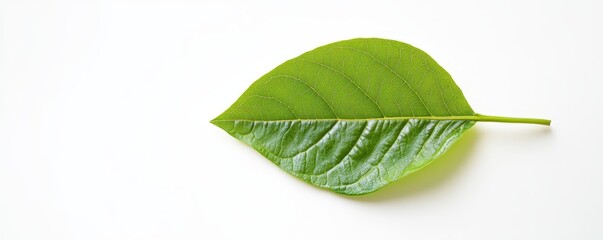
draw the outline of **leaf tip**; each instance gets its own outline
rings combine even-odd
[[[210,123],[228,132],[229,132],[235,128],[235,122],[233,121],[226,120],[219,117],[216,118],[211,120],[210,119]]]
[[[216,126],[219,126],[219,121],[218,117],[217,117],[213,119],[208,122]]]

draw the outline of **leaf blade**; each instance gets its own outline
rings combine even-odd
[[[254,148],[288,173],[314,185],[344,194],[354,195],[370,193],[425,166],[442,154],[475,123],[476,115],[448,73],[427,54],[405,43],[382,39],[354,39],[326,45],[305,53],[282,64],[259,79],[227,110],[211,122]]]

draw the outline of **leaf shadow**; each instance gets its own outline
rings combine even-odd
[[[397,181],[388,185],[381,189],[373,193],[359,196],[349,196],[341,195],[346,198],[361,202],[381,202],[390,201],[401,198],[416,195],[436,188],[441,186],[446,182],[452,179],[471,158],[476,143],[480,137],[480,133],[478,128],[472,128],[465,133],[463,137],[456,142],[447,152],[424,168]]]

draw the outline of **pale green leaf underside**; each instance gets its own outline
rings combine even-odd
[[[385,185],[425,166],[444,152],[468,129],[475,123],[475,114],[448,73],[423,51],[401,42],[382,39],[354,39],[334,43],[312,50],[282,64],[259,79],[227,110],[211,122],[253,147],[285,171],[314,185],[345,194],[365,194],[377,190]]]

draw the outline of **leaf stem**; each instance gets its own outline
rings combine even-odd
[[[497,122],[516,123],[537,124],[543,125],[550,126],[551,122],[552,121],[547,119],[525,118],[508,117],[494,116],[484,115],[480,114],[476,114],[476,121],[493,122]]]

